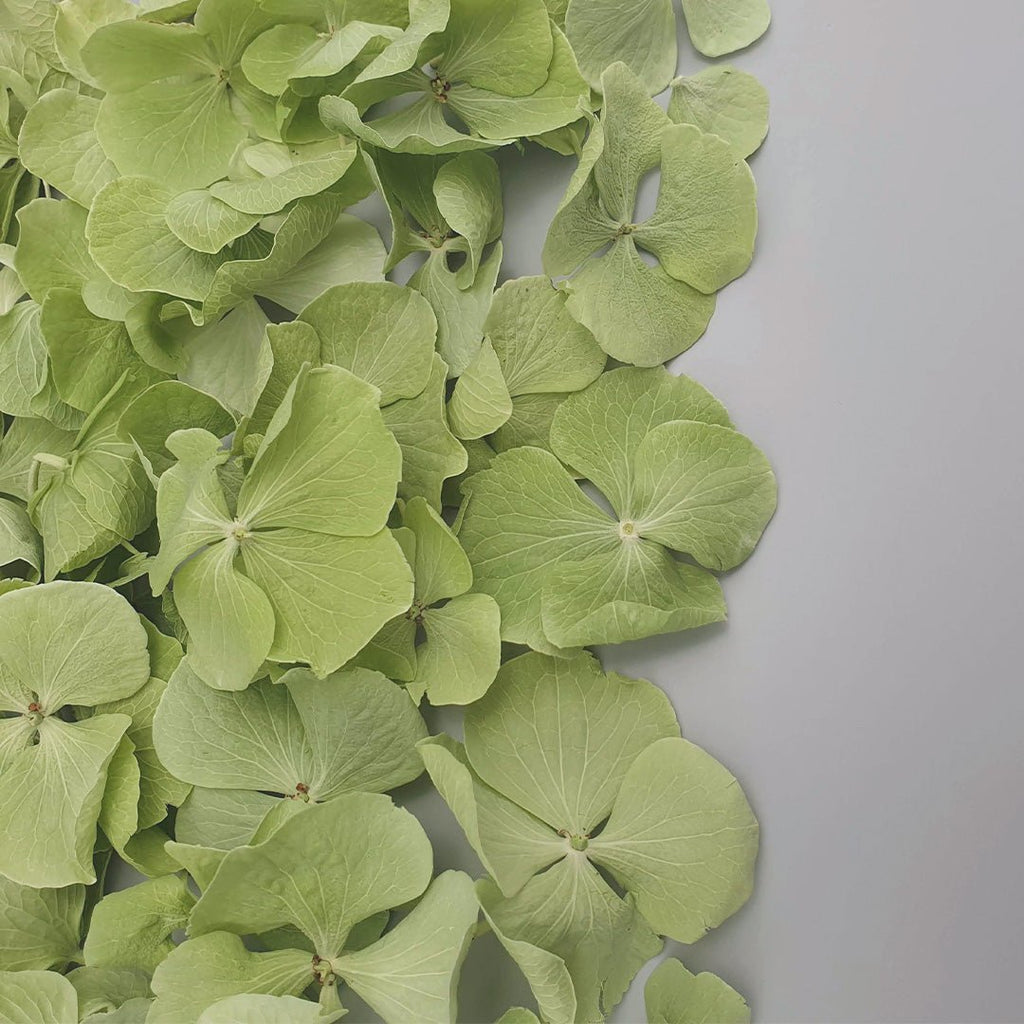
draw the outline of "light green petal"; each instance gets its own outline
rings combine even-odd
[[[219,1000],[204,1010],[196,1024],[238,1024],[241,1020],[247,1024],[330,1024],[333,1015],[323,1013],[318,1003],[288,995],[281,996],[264,994],[240,994]]]
[[[530,1010],[520,1007],[513,1007],[506,1011],[498,1021],[498,1024],[541,1024],[536,1015]],[[550,6],[550,2],[557,2],[557,0],[548,0]]]
[[[634,896],[642,913],[656,931],[679,941],[693,943],[744,905],[751,892],[758,845],[758,824],[736,779],[718,762],[700,748],[682,739],[667,738],[654,743],[635,760],[626,774],[610,818],[603,832],[591,842],[588,854]]]
[[[485,246],[499,237],[503,228],[503,210],[500,179],[497,165],[492,157],[482,152],[468,152],[457,156],[440,167],[434,181],[433,190],[438,210],[455,233],[465,239],[468,249],[466,262],[456,274],[457,285],[461,290],[471,286],[477,275]]]
[[[329,238],[341,212],[341,201],[329,192],[314,197],[299,200],[286,215],[273,237],[270,252],[263,251],[254,258],[236,259],[223,264],[217,270],[200,312],[189,311],[195,322],[213,322],[234,307],[258,295],[268,294],[300,265],[301,261],[315,251],[319,245]]]
[[[283,663],[308,662],[317,676],[323,678],[354,657],[386,622],[409,607],[413,597],[413,574],[393,536],[385,529],[370,537],[337,537],[298,529],[284,528],[257,532],[242,545],[242,557],[247,575],[267,594],[276,622],[274,641],[266,657]]]
[[[99,827],[115,850],[124,848],[133,835],[138,831],[138,810],[140,795],[140,768],[135,756],[135,745],[126,734],[122,738],[114,755],[109,762],[98,823]]]
[[[75,433],[57,427],[46,420],[29,417],[17,417],[0,441],[0,492],[27,501],[29,497],[27,487],[34,456],[38,451],[65,457],[71,453],[75,439]]]
[[[379,391],[344,369],[332,366],[306,371],[296,379],[274,417],[240,493],[237,514],[244,523],[261,531],[285,527],[343,537],[369,537],[380,531],[393,504],[401,463],[400,449],[385,427],[378,409]]]
[[[175,832],[180,843],[226,851],[249,843],[260,823],[280,799],[257,791],[209,789],[195,787],[179,809],[175,823]]]
[[[275,616],[273,607],[257,583],[240,572],[235,564],[237,546],[234,541],[226,540],[204,550],[181,567],[174,577],[174,597],[176,606],[189,631],[188,660],[193,670],[209,685],[218,689],[239,690],[246,688],[270,651],[275,633]]]
[[[450,17],[450,0],[411,0],[408,10],[409,23],[402,35],[395,39],[363,69],[355,79],[356,83],[386,78],[408,70],[415,65],[421,47],[428,37],[444,29]]]
[[[500,612],[494,599],[485,594],[462,594],[441,607],[428,609],[421,614],[426,640],[418,649],[416,673],[410,688],[413,692],[425,692],[431,704],[436,706],[450,704],[462,705],[469,704],[483,696],[495,678],[501,659]]]
[[[614,555],[597,555],[553,568],[542,594],[542,619],[545,636],[559,648],[604,643],[620,643],[668,632],[696,628],[726,619],[726,607],[720,584],[710,572],[677,560],[661,545],[640,539],[624,540]]]
[[[345,137],[299,146],[289,146],[273,142],[260,142],[242,152],[241,159],[249,164],[250,172],[260,176],[217,182],[208,189],[212,196],[243,213],[261,215],[277,212],[294,200],[322,192],[341,178],[359,155],[355,142]]]
[[[541,624],[541,593],[552,565],[563,560],[577,561],[600,553],[614,553],[619,543],[617,526],[583,494],[555,457],[541,449],[523,448],[499,454],[487,469],[469,478],[462,486],[467,499],[459,537],[473,567],[476,590],[494,597],[501,610],[503,640],[528,644],[536,649],[549,649]]]
[[[78,994],[79,1012],[84,1016],[99,1013],[110,1013],[129,1001],[143,1000],[148,1003],[149,989],[149,978],[146,973],[130,968],[79,966],[65,975]],[[137,1021],[138,1017],[125,1016],[114,1020]]]
[[[20,701],[26,693],[39,704],[42,715],[52,715],[68,704],[91,707],[135,693],[149,678],[149,659],[146,634],[130,604],[116,592],[98,584],[60,581],[3,596],[0,603],[0,709],[25,713],[27,708]]]
[[[483,781],[558,830],[583,838],[607,817],[626,772],[639,753],[660,738],[680,735],[675,713],[663,692],[646,681],[604,674],[595,658],[585,652],[567,660],[529,653],[504,664],[487,695],[465,712],[466,747],[470,762]]]
[[[672,375],[663,368],[638,369],[622,368],[605,374],[586,390],[569,397],[555,415],[551,431],[552,449],[563,461],[597,486],[608,498],[614,508],[624,515],[632,503],[635,484],[635,453],[647,435],[657,426],[674,420],[691,420],[732,427],[726,410],[706,389],[690,378]]]
[[[85,900],[85,887],[79,884],[60,888],[41,889],[19,884],[0,875],[0,971],[27,971],[54,968],[61,969],[74,958],[79,948],[81,921]]]
[[[677,60],[675,17],[671,0],[645,0],[625,7],[619,0],[573,0],[568,6],[565,20],[566,32],[575,51],[585,78],[593,88],[600,89],[601,74],[608,65],[616,61],[623,61],[640,80],[649,96],[661,92],[675,73]]]
[[[422,392],[430,373],[437,330],[436,320],[428,302],[417,291],[388,282],[358,282],[332,287],[302,311],[300,320],[315,328],[321,342],[319,359],[323,362],[342,367],[380,390],[380,404],[386,406],[400,398],[414,398]]]
[[[286,950],[262,953],[248,951],[239,937],[225,932],[217,932],[190,939],[179,946],[158,966],[151,984],[157,998],[147,1018],[147,1024],[196,1024],[203,1010],[228,996],[247,994],[297,995],[313,981],[309,954],[298,950]]]
[[[470,127],[485,138],[498,139],[521,136],[538,136],[558,129],[577,120],[589,103],[589,90],[578,68],[573,50],[560,30],[552,26],[554,47],[547,80],[529,95],[511,97],[464,83],[455,83],[449,93],[449,106]]]
[[[748,165],[737,158],[727,142],[692,125],[672,125],[662,134],[662,180],[654,216],[637,228],[634,236],[639,244],[656,255],[667,273],[707,294],[719,289],[745,272],[752,258],[757,228],[756,187]]]
[[[513,410],[509,419],[489,440],[495,451],[500,452],[519,447],[534,447],[550,450],[550,431],[554,415],[566,396],[562,394],[551,394],[543,393],[523,395],[513,399]]]
[[[272,370],[272,355],[266,336],[268,320],[258,303],[248,298],[222,318],[197,329],[189,327],[185,329],[182,347],[183,366],[179,370],[180,380],[212,396],[226,408],[240,416],[248,415],[253,411]]]
[[[68,289],[54,288],[48,291],[41,308],[40,326],[49,352],[52,379],[61,398],[70,405],[86,412],[91,411],[118,382],[124,372],[128,371],[131,388],[140,390],[162,378],[162,374],[143,363],[137,354],[123,323],[94,316],[83,301],[79,292]]]
[[[555,289],[544,276],[513,279],[496,291],[484,329],[496,352],[508,390],[513,397],[538,393],[575,391],[584,388],[600,375],[607,359],[589,330],[570,315],[566,307],[566,293]]]
[[[190,248],[209,254],[216,254],[227,245],[251,229],[259,220],[258,216],[240,212],[213,195],[209,189],[192,189],[179,194],[168,203],[165,213],[167,225],[177,238]]]
[[[620,224],[632,222],[638,187],[645,174],[655,168],[662,159],[662,135],[671,123],[662,109],[652,100],[644,86],[624,63],[618,62],[605,69],[601,81],[605,104],[600,115],[605,145],[594,165],[594,177],[605,209],[613,221]]]
[[[398,682],[409,682],[414,678],[416,667],[415,641],[417,630],[416,622],[405,614],[396,617],[384,625],[372,639],[348,664],[370,669]]]
[[[32,583],[37,583],[40,577],[42,564],[42,553],[40,539],[33,528],[26,511],[21,505],[9,500],[0,498],[0,578],[6,578],[12,573],[18,576],[21,562],[26,568],[24,572],[25,578]]]
[[[479,906],[472,880],[462,872],[446,871],[433,881],[421,900],[408,916],[376,943],[360,951],[344,955],[333,962],[333,970],[389,1024],[404,1024],[413,1020],[420,1024],[448,1024],[456,1019],[459,973],[473,935],[479,914]]]
[[[373,226],[349,214],[342,214],[325,238],[298,261],[292,268],[262,287],[262,295],[289,310],[298,313],[332,286],[358,281],[383,282],[386,250],[381,237]]]
[[[694,976],[678,959],[670,958],[661,963],[650,975],[644,989],[645,1004],[648,1024],[702,1024],[712,1021],[722,1024],[749,1024],[751,1018],[750,1009],[743,997],[720,978],[706,971]]]
[[[195,900],[184,878],[177,875],[166,875],[105,896],[94,908],[84,950],[86,964],[92,966],[128,967],[151,973],[176,946],[170,934],[185,927]]]
[[[72,1024],[78,1020],[78,999],[75,990],[67,978],[50,971],[34,971],[12,972],[2,971],[0,975],[0,1019],[9,1024]]]
[[[415,398],[396,402],[382,410],[384,422],[400,445],[402,454],[402,478],[398,488],[398,496],[406,500],[422,497],[438,510],[441,506],[441,490],[445,480],[456,476],[465,470],[468,462],[466,451],[449,429],[445,412],[445,387],[447,368],[441,357],[435,354],[426,388]]]
[[[127,716],[103,715],[77,723],[66,723],[50,715],[38,726],[39,744],[27,747],[8,760],[2,774],[3,794],[0,798],[0,872],[12,880],[39,887],[57,887],[79,882],[92,883],[95,879],[92,858],[96,827],[108,765],[131,721]],[[3,596],[4,602],[32,592],[24,589]],[[40,817],[39,808],[47,808],[45,819]]]
[[[709,58],[722,56],[748,46],[759,38],[768,28],[771,16],[767,0],[683,0],[683,9],[691,40],[696,49]]]
[[[443,734],[423,740],[417,747],[434,785],[451,810],[480,861],[506,894],[516,893],[532,876],[566,855],[566,843],[546,825],[481,781],[469,765],[464,746]]]
[[[481,901],[502,934],[555,954],[564,962],[571,976],[578,1006],[577,1020],[598,1020],[611,1011],[621,999],[640,966],[660,951],[662,944],[639,915],[631,898],[619,898],[584,855],[574,852],[547,871],[533,879],[515,897],[503,900],[483,882],[481,886]]]
[[[56,51],[64,67],[80,81],[101,88],[100,83],[87,71],[81,52],[87,41],[98,28],[115,22],[135,19],[137,12],[135,6],[127,0],[67,0],[58,6],[54,23],[54,42]]]
[[[629,514],[637,520],[637,534],[691,555],[703,566],[721,571],[733,568],[749,557],[775,510],[778,486],[767,458],[747,437],[726,427],[688,421],[661,424],[650,432],[635,453],[635,488]]]
[[[457,380],[448,405],[449,422],[456,436],[465,439],[476,439],[492,433],[507,421],[512,411],[512,400],[502,372],[502,367],[490,341],[485,339],[476,357]]]
[[[32,416],[37,398],[46,386],[48,370],[46,343],[41,328],[40,307],[33,301],[18,302],[9,312],[0,316],[0,409],[9,415],[20,416]]]
[[[92,259],[86,242],[87,212],[71,201],[39,198],[18,209],[17,218],[21,229],[15,259],[16,270],[28,293],[36,302],[41,302],[50,288],[63,287],[79,290],[89,280],[103,276]]]
[[[117,171],[101,147],[95,131],[96,118],[100,105],[99,100],[63,88],[46,93],[28,112],[19,135],[20,159],[30,171],[56,188],[73,201],[87,207],[91,204],[99,190],[117,176]]]
[[[107,184],[95,197],[86,229],[91,256],[113,280],[132,291],[161,291],[185,298],[202,300],[209,292],[222,257],[195,251],[179,240],[168,227],[165,212],[175,193],[160,181],[139,177],[124,177]]]
[[[452,0],[448,27],[439,40],[441,48],[436,64],[440,74],[452,80],[464,81],[475,87],[510,96],[524,96],[540,87],[545,81],[553,47],[549,16],[543,0]]]
[[[641,366],[655,366],[673,358],[689,348],[704,334],[715,308],[715,296],[706,295],[671,277],[657,264],[650,266],[639,256],[632,236],[617,238],[606,254],[589,259],[567,283],[569,312],[592,332],[603,350],[619,361]]]
[[[472,570],[467,558],[454,534],[438,513],[422,498],[413,498],[405,506],[402,512],[403,526],[410,531],[414,539],[411,556],[407,546],[403,541],[403,547],[413,567],[416,583],[415,601],[423,607],[466,593],[472,585]]]
[[[153,385],[134,399],[121,415],[118,426],[119,433],[137,444],[158,475],[170,468],[174,461],[164,443],[175,431],[188,428],[201,429],[218,438],[226,437],[234,428],[234,420],[215,398],[180,381],[168,380]],[[225,506],[222,513],[228,518]]]
[[[409,281],[410,286],[415,288],[427,298],[435,312],[438,323],[437,349],[449,367],[449,371],[454,377],[465,371],[477,354],[484,332],[484,328],[503,254],[500,241],[494,247],[490,256],[485,259],[473,283],[464,289],[459,287],[455,273],[449,270],[444,251],[433,253]]]
[[[669,116],[676,124],[693,124],[705,132],[719,136],[729,143],[737,157],[745,159],[760,147],[768,131],[769,101],[767,91],[753,75],[727,65],[710,67],[692,76],[676,79],[672,84],[672,93],[668,109]]]
[[[375,913],[407,902],[424,892],[431,875],[432,853],[425,833],[410,813],[394,806],[385,795],[346,794],[325,804],[313,805],[289,821],[261,845],[231,850],[196,906],[191,923],[193,935],[221,929],[257,934],[291,923],[311,939],[322,957],[338,956],[353,925]]]
[[[216,73],[215,59],[202,35],[189,25],[158,25],[146,20],[119,22],[99,29],[90,36],[83,49],[83,62],[104,91],[116,93],[129,93],[156,80],[174,77]]]

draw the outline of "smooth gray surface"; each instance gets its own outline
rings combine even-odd
[[[779,513],[754,558],[724,582],[732,618],[725,627],[608,650],[605,665],[654,680],[672,694],[688,736],[720,757],[740,778],[763,824],[757,892],[747,908],[692,949],[669,944],[692,967],[718,971],[747,995],[760,1022],[1021,1021],[1024,833],[1022,626],[1024,472],[1019,443],[1024,362],[1021,238],[1024,234],[1023,3],[1019,0],[773,0],[774,26],[762,43],[731,60],[763,78],[773,98],[772,132],[755,163],[763,226],[751,273],[724,292],[708,335],[676,365],[711,388],[775,461],[783,489]],[[543,234],[574,162],[534,152],[503,157],[507,210],[505,277],[537,273]],[[494,1019],[516,994],[496,987],[484,944],[467,963],[463,1019]],[[442,806],[415,798],[441,848],[439,859],[474,867]],[[615,1015],[618,1022],[644,1019],[639,984]],[[687,44],[681,57],[683,73],[699,64]]]

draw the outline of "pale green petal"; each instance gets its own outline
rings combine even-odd
[[[541,1024],[536,1015],[530,1010],[520,1007],[513,1007],[506,1011],[498,1021],[498,1024]],[[549,6],[558,0],[548,0]]]
[[[349,665],[364,667],[381,673],[390,679],[400,682],[409,682],[415,677],[416,659],[415,644],[417,625],[407,614],[396,617],[385,624],[365,647],[350,661]]]
[[[99,827],[115,850],[124,848],[138,829],[138,810],[140,795],[140,768],[135,756],[134,742],[125,734],[107,767],[106,779],[98,821]]]
[[[137,12],[135,6],[128,0],[64,0],[58,7],[54,23],[54,42],[56,51],[64,67],[79,80],[100,88],[100,83],[87,71],[81,52],[87,41],[98,28],[115,22],[135,19]]]
[[[69,972],[66,976],[78,994],[79,1011],[82,1016],[100,1013],[110,1013],[127,1002],[134,1001],[137,1008],[140,999],[148,1004],[150,992],[148,974],[135,969],[129,968],[81,966]],[[133,1023],[141,1019],[137,1016],[125,1016],[115,1019]]]
[[[425,388],[416,398],[395,402],[382,411],[385,424],[400,444],[402,455],[402,477],[397,494],[406,501],[421,496],[435,508],[441,508],[441,492],[444,481],[463,472],[469,463],[466,451],[449,429],[445,409],[445,387],[447,368],[442,358],[435,353],[429,379]]]
[[[72,406],[88,413],[107,395],[127,370],[131,388],[140,390],[162,378],[162,374],[146,365],[138,356],[123,323],[94,316],[83,301],[79,292],[63,288],[53,288],[48,291],[41,308],[40,325],[49,353],[52,378],[60,397]]]
[[[213,321],[201,328],[189,328],[184,335],[182,349],[183,365],[179,371],[180,380],[212,396],[226,408],[240,416],[252,414],[272,369],[272,354],[266,336],[268,321],[259,304],[248,298],[221,319]]]
[[[572,978],[562,958],[528,941],[506,935],[490,909],[502,899],[500,893],[489,880],[483,879],[477,883],[477,892],[485,917],[499,941],[522,972],[528,982],[542,1019],[553,1024],[566,1024],[577,1020],[577,1000]],[[505,1014],[500,1020],[508,1022],[511,1015]],[[531,1013],[525,1020],[537,1020]]]
[[[318,1003],[288,995],[283,996],[263,994],[240,994],[219,1000],[203,1011],[196,1024],[238,1024],[243,1021],[247,1024],[328,1024],[337,1017],[323,1013]]]
[[[534,447],[550,450],[550,431],[554,415],[566,396],[562,394],[541,393],[524,395],[513,398],[513,409],[509,419],[489,440],[495,451],[500,452],[519,447]]]
[[[546,78],[553,47],[549,16],[543,0],[452,0],[448,26],[439,41],[441,47],[436,65],[440,74],[452,80],[464,81],[475,87],[510,96],[527,95],[542,85]]]
[[[635,453],[646,436],[657,426],[675,420],[691,420],[732,427],[726,410],[706,389],[690,378],[672,375],[663,368],[638,369],[622,368],[605,374],[586,390],[569,397],[555,415],[551,431],[551,447],[564,462],[596,485],[623,516],[631,506],[634,487]]]
[[[56,427],[47,420],[29,417],[17,417],[0,441],[0,492],[27,501],[29,496],[27,488],[34,455],[40,451],[63,457],[71,453],[75,439],[75,433]]]
[[[471,941],[479,914],[479,906],[472,880],[461,872],[447,871],[437,877],[412,912],[391,931],[371,946],[335,959],[331,967],[389,1024],[447,1024],[456,1019],[459,972]]]
[[[251,229],[259,220],[259,216],[240,212],[218,198],[207,189],[192,189],[179,194],[167,204],[165,215],[167,225],[176,237],[189,247],[198,251],[213,254],[220,252],[224,247]]]
[[[603,350],[619,361],[647,367],[664,363],[690,348],[705,332],[715,308],[715,295],[706,295],[671,277],[658,265],[648,265],[639,255],[632,237],[624,236],[615,240],[608,252],[588,260],[566,286],[569,295],[568,308],[572,315],[591,330]]]
[[[566,33],[576,53],[584,76],[593,88],[600,89],[601,74],[608,65],[616,61],[623,61],[640,80],[650,96],[661,92],[675,73],[677,60],[675,17],[671,0],[644,0],[624,6],[619,0],[572,0],[566,13],[565,21]]]
[[[33,528],[26,511],[20,504],[0,498],[0,578],[23,575],[30,583],[38,583],[42,565],[42,553],[40,539]]]
[[[570,315],[566,307],[566,294],[552,287],[548,279],[539,276],[514,279],[504,284],[496,293],[484,329],[496,352],[508,390],[513,397],[538,393],[575,391],[587,386],[601,374],[607,359],[589,330]]]
[[[767,91],[753,75],[727,65],[711,67],[691,76],[677,79],[672,83],[672,92],[668,110],[669,116],[676,124],[693,124],[705,132],[719,136],[729,143],[737,157],[745,159],[760,147],[768,131],[769,101]]]
[[[567,843],[535,817],[482,782],[470,768],[463,745],[443,734],[423,740],[417,747],[434,785],[451,810],[484,867],[496,880],[506,894],[517,892],[536,872],[541,871],[565,855]]]
[[[662,134],[661,183],[654,215],[636,229],[634,236],[639,245],[655,254],[668,274],[708,294],[721,288],[745,272],[752,258],[757,228],[756,186],[748,165],[735,155],[727,142],[692,125],[672,125]]]
[[[409,23],[402,35],[395,39],[363,69],[355,79],[356,83],[384,78],[406,71],[415,65],[421,47],[428,37],[442,30],[448,22],[450,13],[450,0],[410,0],[408,9]]]
[[[455,233],[465,239],[468,249],[466,262],[455,275],[459,289],[470,287],[477,276],[485,245],[500,236],[503,228],[503,210],[500,179],[497,165],[491,156],[479,152],[469,152],[460,155],[442,165],[435,178],[433,190],[438,210]]]
[[[46,344],[41,328],[40,307],[33,301],[18,302],[9,312],[0,316],[0,410],[14,416],[32,416],[35,401],[46,385],[48,370]]]
[[[298,313],[334,285],[360,281],[379,282],[384,280],[384,264],[387,253],[381,237],[373,226],[349,214],[342,214],[325,238],[298,261],[292,268],[262,287],[262,295],[289,310]]]
[[[36,302],[41,302],[50,288],[63,287],[79,290],[88,280],[103,276],[90,255],[86,240],[87,211],[70,201],[39,198],[18,209],[17,218],[21,229],[15,259],[16,270],[28,293]]]
[[[456,274],[449,270],[444,252],[433,253],[409,281],[410,286],[415,288],[427,298],[435,312],[438,323],[437,349],[449,367],[451,375],[456,376],[465,371],[477,354],[484,332],[484,324],[487,317],[503,254],[500,241],[494,247],[491,255],[484,260],[473,283],[464,289],[459,287]]]
[[[128,967],[151,973],[176,946],[170,934],[185,927],[195,900],[184,878],[177,875],[166,875],[105,896],[94,908],[84,950],[86,964],[92,966]]]
[[[242,544],[242,557],[247,575],[265,592],[276,621],[274,642],[266,656],[281,663],[307,662],[321,679],[340,667],[366,645],[382,625],[408,608],[413,598],[413,574],[393,536],[385,529],[370,537],[341,537],[290,528],[260,530]]]
[[[400,530],[396,534],[414,570],[416,585],[415,600],[422,608],[467,592],[472,585],[472,571],[468,560],[454,534],[438,513],[424,498],[413,498],[405,506],[402,512],[403,527],[412,533],[413,544],[407,545]]]
[[[382,529],[393,502],[402,460],[397,442],[387,432],[378,409],[379,391],[344,369],[332,366],[306,371],[296,379],[274,417],[240,493],[237,514],[248,526],[263,530],[284,527],[336,536],[372,536]]]
[[[441,607],[428,609],[421,614],[426,640],[417,650],[417,668],[410,690],[424,691],[432,705],[469,704],[483,696],[495,678],[501,659],[500,612],[494,599],[485,594],[462,594]]]
[[[572,980],[578,1006],[577,1020],[600,1020],[617,1005],[641,965],[660,951],[662,944],[639,915],[631,898],[619,898],[584,855],[574,852],[533,880],[512,898],[502,899],[485,883],[481,883],[481,900],[501,934],[555,954],[564,962]]]
[[[132,291],[155,291],[166,292],[189,299],[203,300],[212,286],[215,273],[223,258],[191,249],[177,238],[168,227],[165,212],[176,193],[159,181],[140,177],[123,177],[105,186],[95,197],[86,229],[91,256],[113,280]]]
[[[726,619],[726,607],[720,584],[710,572],[676,559],[661,545],[640,539],[624,540],[614,555],[602,554],[552,568],[542,595],[542,619],[545,636],[559,648],[600,643],[619,643],[673,631],[695,628]]]
[[[552,26],[554,47],[546,81],[529,95],[511,97],[464,83],[455,83],[449,93],[449,107],[475,131],[486,138],[497,139],[521,136],[536,136],[553,131],[577,120],[589,105],[589,90],[579,70],[571,47],[561,31]]]
[[[485,697],[465,711],[466,747],[470,762],[483,781],[558,830],[583,838],[607,817],[626,772],[639,753],[660,738],[680,735],[675,713],[663,692],[646,681],[604,674],[595,658],[585,652],[567,660],[530,653],[505,663]]]
[[[661,963],[650,975],[644,989],[646,1013],[649,1024],[706,1024],[713,1021],[719,1024],[749,1024],[751,1018],[750,1009],[741,995],[716,975],[706,972],[694,975],[678,959],[670,958]]]
[[[338,138],[327,141],[289,147],[275,142],[261,142],[242,152],[242,157],[259,176],[218,182],[209,187],[211,195],[236,210],[249,214],[263,215],[279,211],[295,199],[320,193],[340,179],[358,156],[357,146],[351,139]]]
[[[476,439],[492,433],[501,427],[512,414],[512,402],[499,359],[490,341],[485,339],[476,357],[458,378],[448,404],[449,421],[456,436],[465,439]]]
[[[654,743],[633,762],[625,776],[610,819],[601,834],[590,843],[588,855],[611,872],[620,884],[635,896],[640,910],[655,930],[681,942],[693,943],[732,914],[750,897],[758,845],[758,824],[736,779],[707,752],[683,739],[667,738]]]
[[[746,47],[759,38],[768,28],[771,16],[767,0],[683,0],[683,9],[691,40],[698,51],[709,57],[718,57]]]
[[[231,995],[247,994],[298,995],[313,981],[309,954],[298,950],[286,950],[261,953],[248,951],[239,937],[225,932],[216,932],[190,939],[179,946],[158,966],[151,984],[157,998],[147,1018],[147,1024],[195,1024],[204,1009]]]
[[[536,649],[549,649],[541,624],[541,593],[552,565],[563,560],[578,561],[593,554],[616,552],[619,541],[616,524],[585,496],[554,456],[539,449],[523,448],[499,454],[487,469],[469,478],[462,486],[467,499],[459,537],[474,569],[475,589],[494,597],[501,610],[503,640],[528,644]]]
[[[85,887],[79,884],[60,888],[41,889],[20,884],[0,876],[0,971],[44,970],[52,967],[61,969],[74,958],[79,948],[81,920],[85,902]]]
[[[100,104],[99,100],[68,90],[61,89],[48,92],[30,109],[20,130],[19,143],[21,160],[30,171],[50,184],[77,203],[89,206],[101,188],[117,177],[117,171],[101,147],[95,131],[96,119]]]
[[[257,791],[209,789],[195,787],[179,809],[175,823],[175,833],[180,843],[226,851],[249,843],[261,822],[280,799]]]
[[[436,319],[428,302],[417,291],[388,282],[360,283],[333,286],[302,311],[300,321],[313,326],[320,339],[320,361],[345,368],[380,390],[380,404],[386,406],[400,398],[414,398],[422,392],[430,374],[437,331]]]
[[[3,794],[0,798],[0,872],[12,880],[39,887],[57,887],[79,882],[92,883],[95,879],[92,857],[96,827],[108,765],[131,721],[127,716],[103,715],[77,723],[67,723],[50,715],[38,726],[38,743],[9,758],[2,773]],[[4,595],[4,602],[31,593],[29,589]],[[40,817],[39,808],[47,808],[45,819]]]
[[[74,1024],[78,1019],[78,999],[75,990],[67,978],[53,972],[41,971],[4,972],[0,973],[0,1019],[7,1024]]]
[[[234,541],[225,540],[203,551],[183,565],[174,576],[174,597],[176,606],[189,631],[188,660],[193,670],[210,686],[226,690],[242,690],[248,685],[270,651],[275,633],[274,609],[263,590],[235,566],[237,547]]]
[[[701,565],[721,571],[732,569],[750,555],[776,509],[777,483],[767,458],[749,439],[728,427],[680,420],[655,427],[637,448],[635,456],[635,489],[629,515],[636,520],[637,534],[693,556]]]
[[[190,923],[194,935],[223,928],[249,934],[292,924],[313,940],[320,956],[337,957],[353,924],[377,912],[408,902],[424,891],[431,875],[432,853],[425,833],[409,812],[394,806],[385,795],[346,794],[328,803],[311,806],[258,846],[239,848],[227,854],[217,874],[197,904]]]
[[[135,693],[149,678],[149,659],[146,634],[130,604],[116,592],[98,584],[60,581],[5,595],[0,601],[0,708],[25,714],[26,708],[19,698],[27,694],[39,704],[40,714],[51,716],[68,704],[91,707]]]

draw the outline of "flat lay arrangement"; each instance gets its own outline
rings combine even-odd
[[[704,335],[721,290],[750,266],[757,232],[756,184],[746,161],[768,133],[768,96],[753,75],[717,61],[681,78],[672,0],[4,0],[0,5],[0,591],[0,1022],[329,1024],[354,996],[389,1024],[456,1020],[460,970],[474,937],[492,932],[533,995],[530,1007],[509,1006],[502,1023],[602,1021],[667,939],[691,944],[739,910],[752,892],[759,824],[729,768],[682,736],[676,709],[655,684],[604,670],[592,649],[724,621],[729,572],[749,559],[775,511],[778,486],[768,458],[708,389],[664,367]],[[576,166],[532,277],[502,276],[500,147],[553,150]],[[649,1022],[748,1022],[747,994],[671,956],[645,982]],[[696,52],[713,59],[747,47],[769,28],[765,0],[682,0],[686,30]],[[477,874],[438,869],[427,832],[403,804],[400,788],[423,775],[437,790],[480,863]],[[386,238],[351,208],[376,193],[391,226]],[[458,736],[427,728],[437,707],[463,708]],[[640,215],[637,192],[649,176],[658,182],[653,213]],[[126,889],[108,885],[115,864],[138,873]]]

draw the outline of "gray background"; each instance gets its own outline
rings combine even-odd
[[[761,77],[772,95],[772,134],[753,162],[760,189],[761,231],[753,269],[723,293],[708,335],[675,365],[712,389],[774,461],[782,484],[779,512],[754,558],[724,582],[732,616],[729,625],[604,651],[605,665],[655,681],[671,693],[688,736],[721,758],[740,778],[763,824],[756,895],[745,909],[695,947],[668,946],[693,968],[716,970],[749,997],[757,1020],[775,1022],[1020,1021],[1024,845],[1021,642],[1024,476],[1021,463],[1024,180],[1024,1],[1001,0],[773,0],[774,26],[760,44],[730,60]],[[530,149],[528,156],[502,155],[506,194],[505,277],[538,273],[544,233],[574,163]],[[518,995],[487,941],[476,944],[465,971],[462,1018],[492,1020]],[[439,861],[477,870],[445,808],[422,790],[411,800],[439,844]],[[614,1019],[642,1021],[642,993],[636,984]],[[680,50],[682,74],[700,65],[687,41]]]

